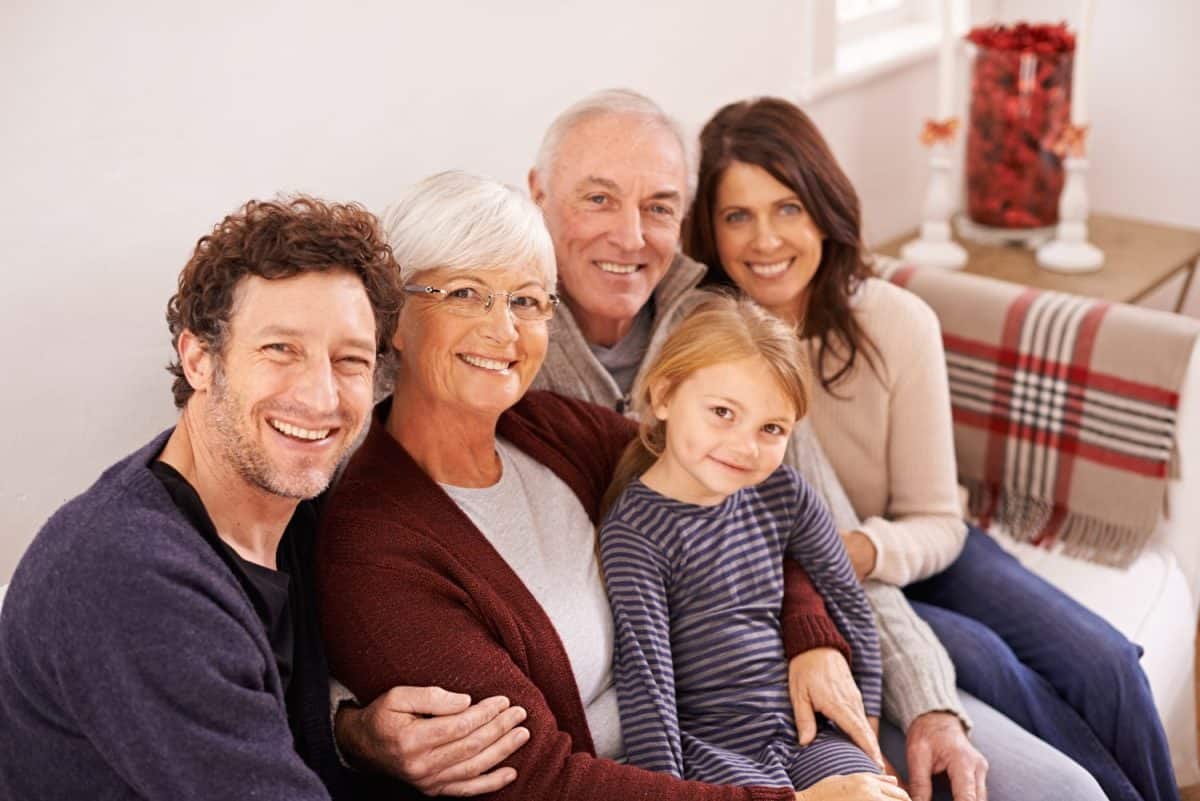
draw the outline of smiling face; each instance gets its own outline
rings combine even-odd
[[[393,343],[401,360],[396,382],[397,407],[404,409],[406,415],[417,409],[436,407],[439,411],[484,418],[492,423],[523,396],[544,360],[548,339],[547,321],[516,320],[505,304],[506,295],[497,295],[490,310],[481,317],[457,315],[439,295],[409,295],[405,301]],[[491,292],[545,291],[540,270],[532,266],[525,268],[429,270],[415,274],[408,283],[431,286],[451,292],[468,287],[486,295]]]
[[[549,175],[531,174],[531,195],[542,208],[554,243],[562,292],[586,338],[596,344],[613,345],[626,333],[671,264],[678,247],[687,184],[686,161],[678,140],[668,128],[640,117],[624,115],[602,115],[579,122],[561,140]]]
[[[795,193],[760,166],[735,161],[725,170],[718,183],[713,212],[713,230],[722,267],[739,288],[757,302],[783,319],[794,322],[803,317],[807,302],[809,286],[821,262],[824,235],[816,225]]]
[[[665,449],[655,464],[641,478],[653,490],[681,501],[703,505],[716,505],[738,490],[761,483],[781,464],[798,411],[763,358],[757,356],[698,369],[673,389],[665,386],[652,387],[652,409],[657,418],[666,422]]]
[[[207,450],[251,487],[282,497],[297,499],[312,498],[326,488],[338,464],[347,454],[371,409],[375,345],[375,319],[361,280],[347,271],[307,272],[287,279],[268,280],[252,275],[238,283],[222,353],[202,355],[207,379],[188,402],[198,406]]]

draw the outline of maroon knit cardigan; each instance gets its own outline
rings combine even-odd
[[[331,671],[363,700],[371,700],[395,685],[436,686],[467,693],[475,700],[500,694],[526,709],[530,740],[506,762],[517,770],[517,780],[492,796],[496,799],[606,801],[613,799],[793,799],[789,789],[721,787],[686,781],[596,757],[580,695],[564,647],[545,612],[513,571],[460,509],[385,430],[390,400],[377,407],[367,438],[349,464],[325,510],[316,559],[323,625]],[[605,408],[546,392],[532,392],[500,418],[496,433],[548,467],[572,489],[593,521],[619,455],[636,430],[628,420]],[[794,565],[788,572],[784,625],[788,656],[822,645],[849,651],[804,572]],[[415,791],[392,784],[389,797],[418,796]]]

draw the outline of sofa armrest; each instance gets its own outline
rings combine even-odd
[[[1183,572],[1192,596],[1194,615],[1200,608],[1200,347],[1193,351],[1181,391],[1176,434],[1178,475],[1168,482],[1166,511],[1154,536],[1169,548],[1175,556]]]

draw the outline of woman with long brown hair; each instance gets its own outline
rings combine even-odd
[[[810,412],[815,431],[861,522],[842,536],[858,576],[900,586],[949,651],[962,687],[1082,764],[1113,799],[1177,799],[1165,737],[1134,645],[1110,625],[1022,567],[981,530],[963,525],[958,497],[948,390],[939,326],[933,312],[915,296],[871,275],[861,237],[860,207],[856,193],[811,119],[790,102],[768,98],[730,104],[718,111],[702,130],[698,189],[683,237],[686,253],[710,267],[709,282],[734,285],[782,318],[796,324],[808,344],[815,372]]]

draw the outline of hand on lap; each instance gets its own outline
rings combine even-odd
[[[519,725],[526,717],[525,709],[511,706],[507,698],[496,696],[472,705],[469,696],[434,688],[395,687],[363,709],[342,707],[337,714],[335,730],[340,750],[355,762],[396,777],[428,795],[467,796],[496,791],[516,779],[516,771],[510,767],[495,768],[528,740],[529,730]]]
[[[987,801],[986,778],[988,767],[987,760],[971,744],[958,717],[948,712],[931,712],[917,717],[906,734],[906,750],[909,773],[909,785],[914,801],[930,801],[933,775],[945,772],[950,780],[954,801]]]

